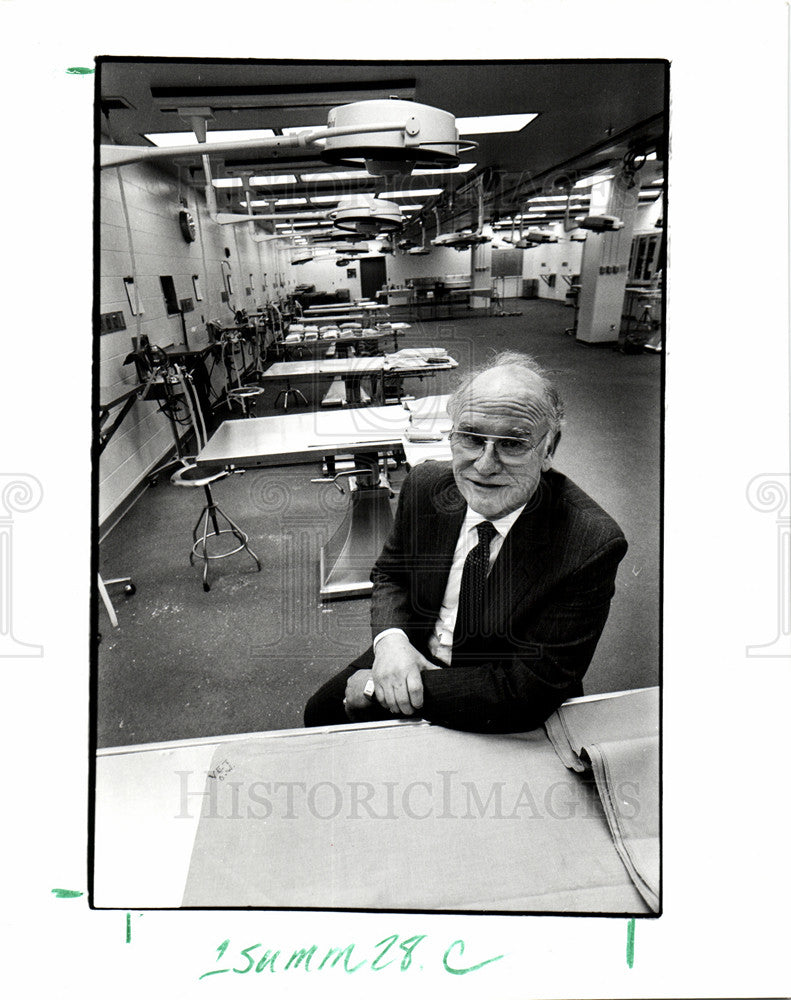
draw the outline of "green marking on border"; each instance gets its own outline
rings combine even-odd
[[[67,74],[76,75],[89,75],[94,73],[95,71],[93,68],[77,66],[73,67],[70,67],[66,69]]]
[[[128,945],[131,941],[131,914],[127,912],[126,919],[126,942]]]
[[[83,895],[82,891],[71,890],[59,888],[55,888],[50,891],[55,895],[56,898],[76,898]]]
[[[626,958],[629,969],[632,969],[634,964],[634,946],[635,924],[635,919],[631,918],[628,923],[627,928],[627,939]]]

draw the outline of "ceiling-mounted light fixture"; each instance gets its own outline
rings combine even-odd
[[[400,207],[395,203],[379,199],[369,194],[351,196],[341,200],[336,208],[329,212],[328,216],[334,223],[336,228],[346,232],[372,235],[382,232],[390,232],[401,228],[403,221]]]
[[[294,252],[293,251],[290,262],[293,266],[304,264],[313,260],[314,256],[314,251],[310,248],[307,247]]]
[[[425,105],[401,100],[391,99],[356,102],[331,109],[328,116],[328,129],[334,133],[328,136],[321,154],[324,160],[331,163],[354,166],[362,158],[369,173],[377,176],[410,174],[417,164],[447,168],[458,166],[460,148],[471,149],[478,145],[460,141],[453,114]],[[372,120],[388,123],[378,131],[366,124]]]
[[[558,235],[535,229],[528,229],[523,238],[528,245],[535,245],[551,243],[558,243]]]
[[[596,216],[588,216],[579,222],[578,228],[600,233],[618,230],[623,228],[624,222],[615,216],[609,215],[600,215]]]
[[[448,246],[460,251],[476,245],[491,242],[491,237],[483,233],[483,180],[480,176],[474,182],[477,188],[478,218],[477,230],[473,232],[466,230],[438,235],[431,241],[434,246]],[[439,217],[437,213],[437,228],[439,228]]]
[[[366,166],[373,175],[409,174],[417,164],[445,169],[459,165],[459,151],[475,148],[477,143],[459,140],[454,116],[448,112],[403,100],[373,100],[356,102],[330,109],[326,127],[314,129],[294,135],[263,137],[259,139],[213,143],[206,149],[204,125],[199,144],[169,147],[100,145],[100,160],[102,168],[153,159],[200,155],[250,152],[266,149],[308,149],[316,151],[327,163]],[[197,118],[196,112],[207,109],[191,109],[189,113]]]

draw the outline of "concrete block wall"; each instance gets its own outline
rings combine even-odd
[[[140,164],[102,171],[100,179],[99,222],[100,255],[98,292],[100,312],[122,311],[127,329],[99,336],[99,399],[109,401],[136,384],[135,366],[122,363],[133,347],[131,338],[146,335],[152,344],[164,347],[184,342],[180,315],[168,316],[159,276],[171,275],[178,299],[193,298],[194,311],[184,315],[190,348],[208,344],[207,321],[232,322],[234,309],[260,307],[287,291],[299,278],[292,276],[277,243],[253,241],[248,225],[220,226],[208,214],[203,193],[179,185],[177,177],[149,164]],[[99,525],[118,508],[173,444],[172,427],[155,402],[137,401],[99,458]],[[196,223],[197,239],[189,244],[182,237],[178,221],[182,196]],[[122,279],[133,275],[143,313],[133,317]],[[229,304],[220,301],[226,272],[231,274],[233,295]],[[196,300],[192,275],[197,274],[203,301]]]

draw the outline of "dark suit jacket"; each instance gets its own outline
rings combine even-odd
[[[565,699],[582,693],[581,680],[589,665],[608,614],[617,568],[628,546],[617,523],[570,480],[553,469],[542,476],[536,492],[508,534],[486,581],[481,644],[472,661],[422,673],[424,692],[423,717],[450,728],[484,732],[522,732],[539,726]],[[403,628],[413,645],[428,657],[427,643],[436,622],[466,505],[456,486],[449,463],[428,462],[415,467],[402,486],[393,530],[372,570],[372,635],[389,627]]]

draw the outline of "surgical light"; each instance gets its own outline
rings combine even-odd
[[[382,232],[390,232],[401,228],[403,221],[401,210],[396,203],[379,199],[371,195],[354,195],[340,201],[337,207],[328,213],[335,226],[342,231],[370,235]]]

